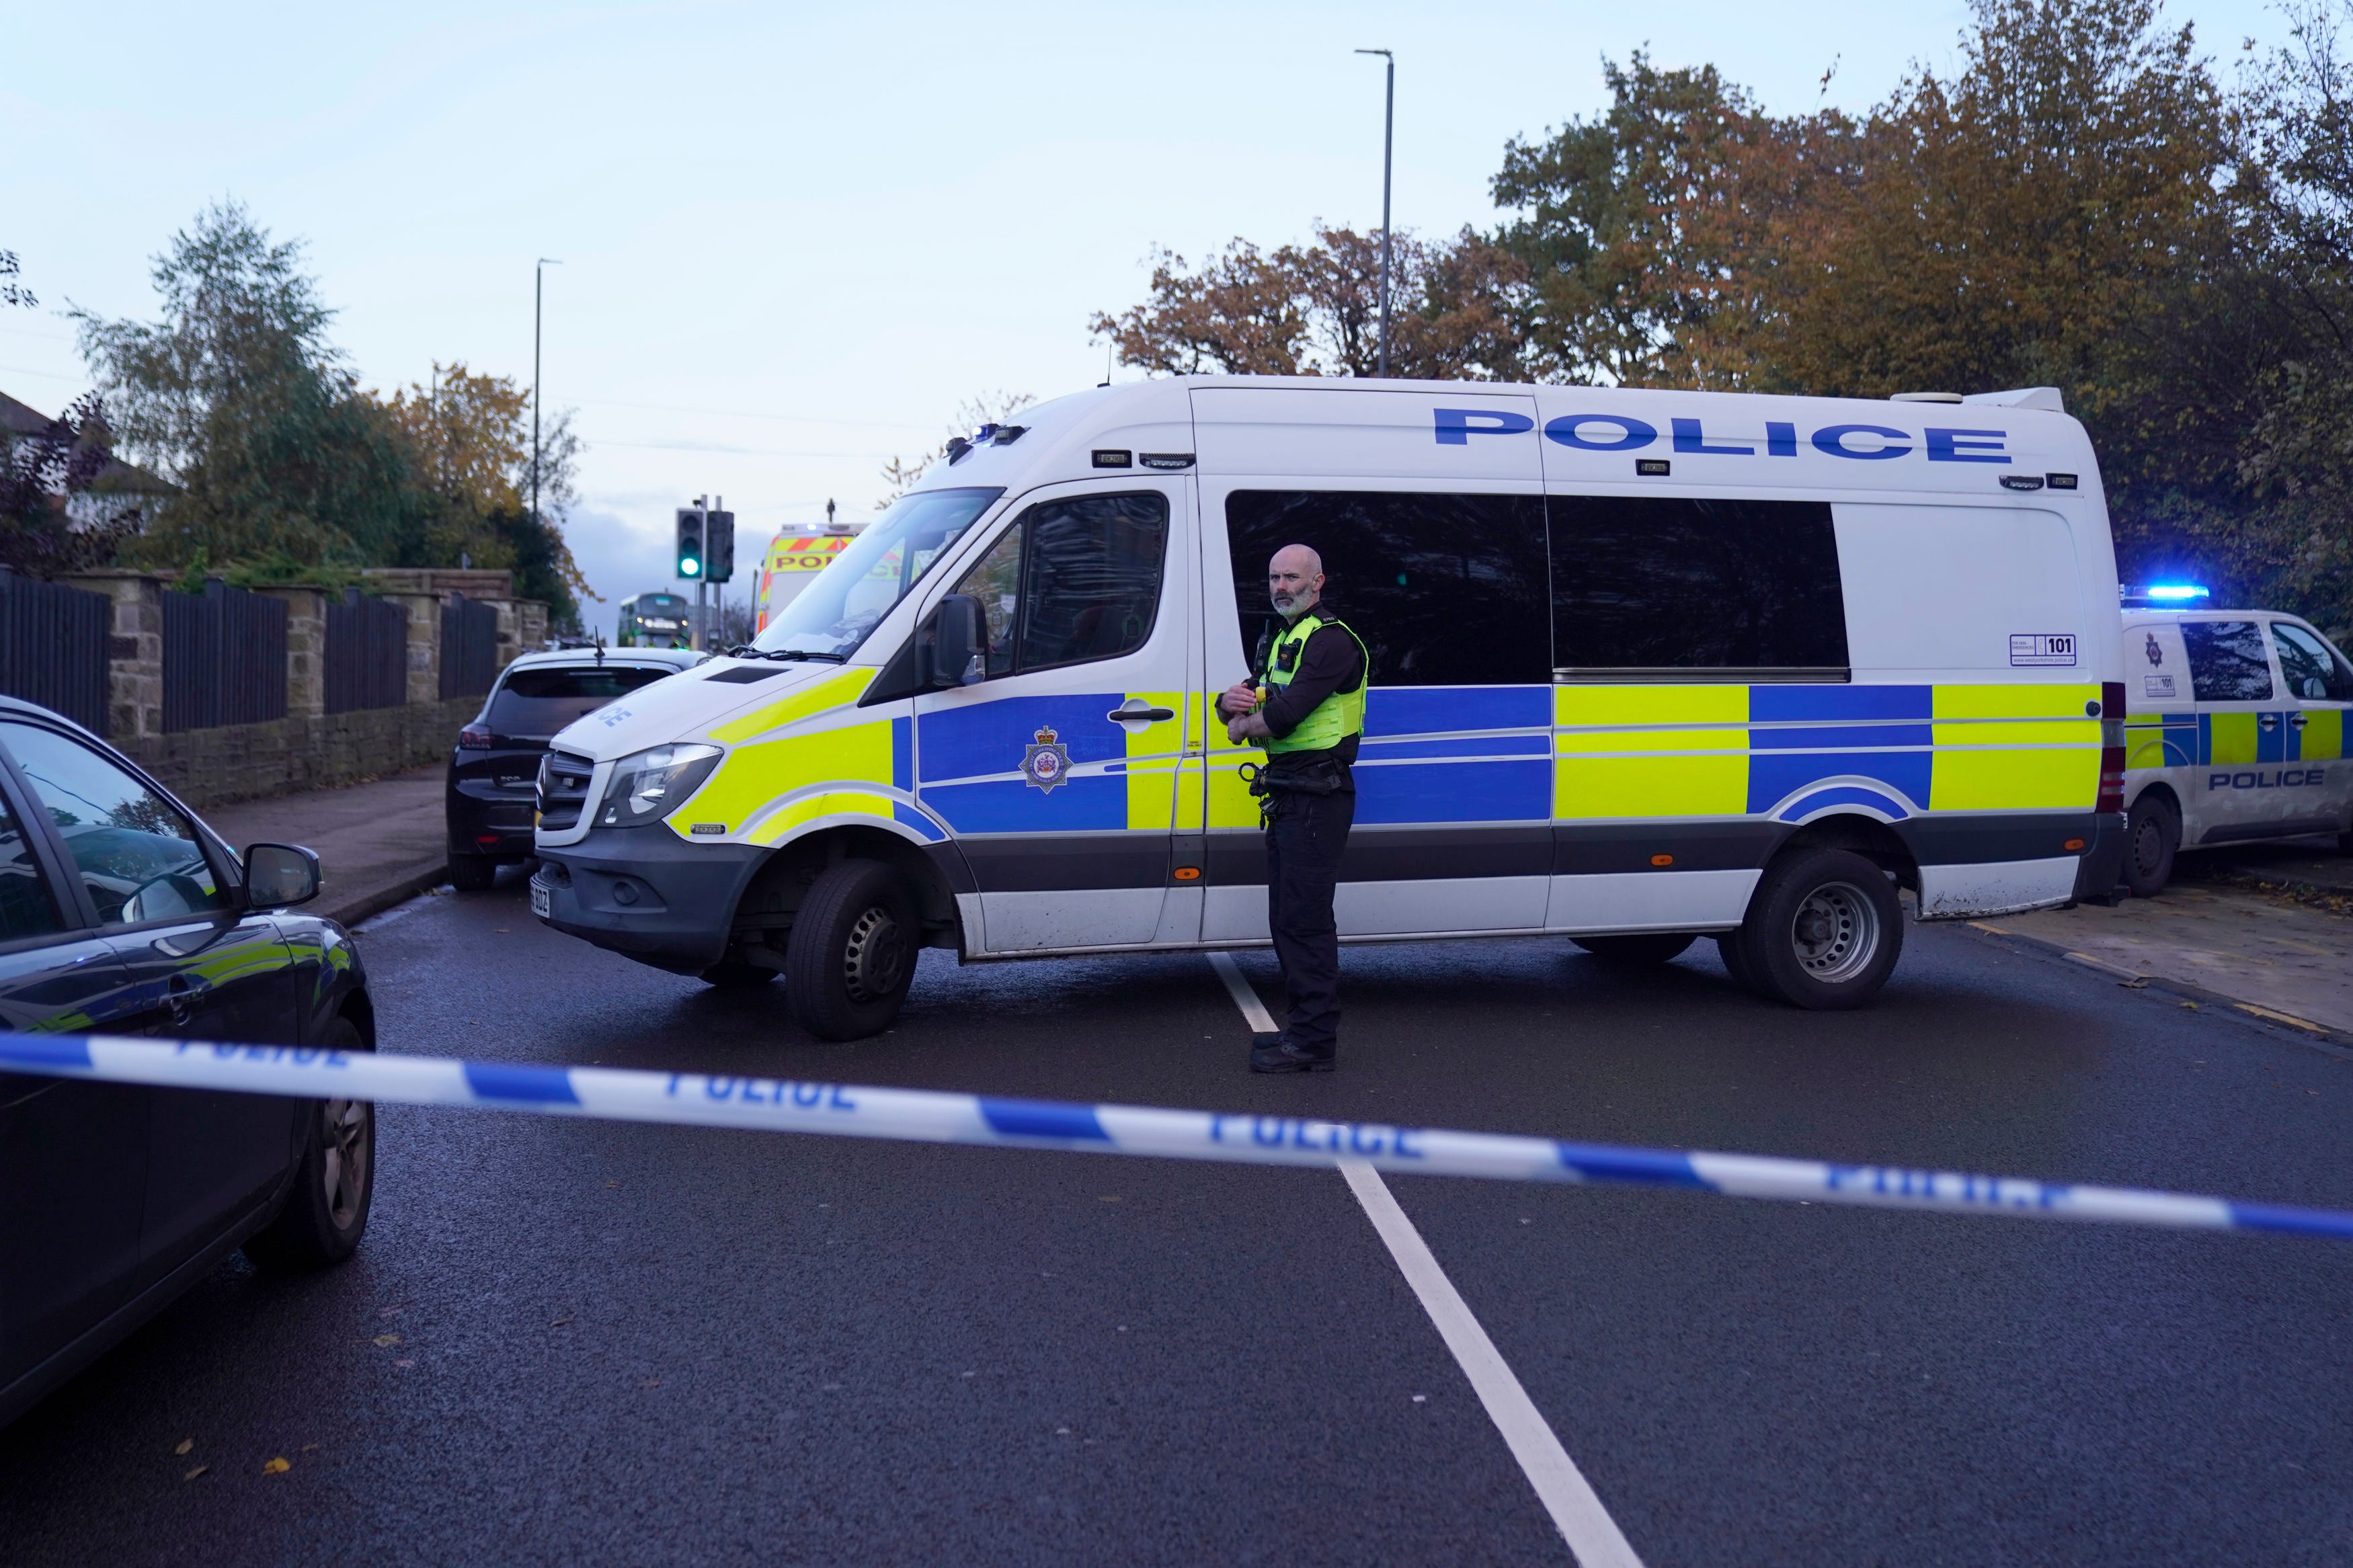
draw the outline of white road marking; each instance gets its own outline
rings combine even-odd
[[[1429,1249],[1376,1169],[1360,1162],[1341,1161],[1339,1169],[1582,1568],[1641,1568],[1640,1559]],[[1277,1026],[1229,953],[1219,952],[1208,955],[1247,1022],[1255,1032],[1273,1033]]]

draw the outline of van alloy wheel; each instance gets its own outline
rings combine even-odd
[[[869,1004],[894,994],[902,987],[907,949],[901,929],[889,909],[878,904],[862,910],[854,920],[843,951],[844,985],[853,1002]]]
[[[1808,973],[1820,981],[1836,984],[1867,968],[1876,952],[1881,928],[1876,909],[1862,889],[1843,881],[1816,886],[1799,905],[1791,926],[1796,955]]]

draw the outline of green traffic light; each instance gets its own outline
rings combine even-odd
[[[680,561],[680,575],[692,577],[698,575],[700,571],[700,564],[693,557],[684,557]]]

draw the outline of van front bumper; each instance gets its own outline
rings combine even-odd
[[[2127,816],[2122,813],[2103,813],[2095,815],[2093,837],[2081,859],[2073,896],[2075,901],[2112,901],[2121,883],[2127,832]]]
[[[532,879],[534,906],[545,898],[544,922],[562,931],[666,971],[697,974],[723,960],[741,894],[770,851],[754,846],[686,843],[659,826],[593,830],[578,844],[540,851],[541,867]]]

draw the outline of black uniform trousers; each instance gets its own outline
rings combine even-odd
[[[1269,928],[1282,970],[1288,1012],[1286,1037],[1298,1050],[1328,1057],[1336,1047],[1339,954],[1334,901],[1337,870],[1353,820],[1356,796],[1352,790],[1320,795],[1280,790],[1271,793],[1267,827]]]

